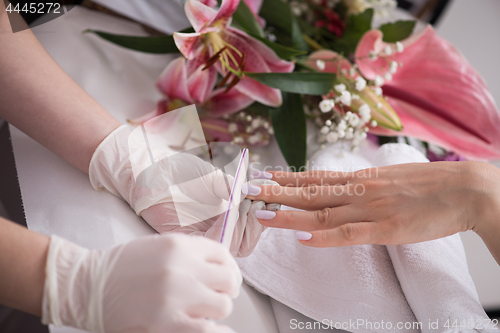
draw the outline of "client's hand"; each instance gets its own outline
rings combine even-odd
[[[298,232],[297,236],[302,244],[316,247],[339,246],[362,244],[402,244],[419,242],[447,236],[460,231],[474,230],[484,239],[493,231],[500,237],[500,225],[497,220],[500,207],[500,170],[489,164],[478,162],[438,162],[430,163],[404,164],[363,170],[352,173],[325,171],[315,171],[299,173],[274,172],[271,177],[282,186],[261,186],[261,193],[250,198],[267,202],[275,202],[301,209],[306,211],[257,212],[258,219],[264,226],[300,230],[306,232]]]
[[[210,164],[188,153],[180,153],[168,158],[159,160],[145,170],[136,178],[134,177],[128,143],[128,139],[132,129],[128,126],[121,126],[107,137],[96,150],[90,163],[89,176],[94,189],[106,189],[116,196],[126,200],[138,215],[142,216],[154,229],[161,233],[173,232],[200,235],[219,241],[223,225],[224,214],[227,207],[227,201],[233,181],[232,177],[215,168]],[[257,243],[264,228],[257,220],[244,218],[250,209],[250,204],[240,206],[240,218],[237,224],[231,246],[232,255],[246,256],[250,254]],[[142,156],[148,157],[148,152],[145,146]],[[265,204],[261,203],[260,209],[265,209]]]
[[[119,332],[176,332],[180,333],[203,332],[233,332],[229,327],[218,325],[206,318],[218,320],[228,316],[232,310],[232,299],[238,295],[242,277],[236,262],[222,245],[200,237],[189,237],[179,234],[149,236],[102,251],[91,251],[52,235],[47,259],[42,311],[42,320],[45,324],[66,325],[94,332],[108,333]]]

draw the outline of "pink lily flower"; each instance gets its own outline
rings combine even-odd
[[[277,89],[271,88],[248,77],[239,76],[241,71],[258,72],[293,72],[294,64],[279,58],[274,51],[261,42],[251,37],[242,31],[229,26],[233,14],[237,8],[240,0],[223,0],[218,11],[206,4],[197,0],[187,0],[185,7],[187,16],[196,32],[194,33],[174,33],[174,40],[181,53],[189,60],[194,60],[205,63],[209,67],[213,65],[221,75],[228,78],[235,76],[229,81],[229,86],[251,98],[263,104],[276,107],[282,104],[281,92]]]
[[[378,75],[384,76],[390,63],[394,62],[403,64],[392,76],[392,80],[386,80],[383,90],[384,95],[389,97],[388,102],[398,114],[403,124],[403,131],[397,133],[383,129],[377,129],[379,134],[412,136],[438,145],[471,159],[500,159],[500,117],[495,103],[485,83],[479,74],[452,44],[436,35],[435,31],[429,26],[396,46],[382,42],[382,33],[378,30],[371,30],[364,35],[358,45],[355,55],[358,68],[366,78],[374,80]],[[386,54],[389,46],[390,50],[390,57],[380,56]],[[404,48],[403,53],[395,50]],[[380,54],[376,60],[374,54]]]
[[[155,110],[141,117],[128,121],[133,124],[140,124],[148,120],[172,110],[191,104],[196,104],[201,112],[204,116],[211,117],[215,117],[236,112],[245,108],[254,102],[250,97],[234,89],[227,92],[225,88],[214,88],[216,82],[217,74],[214,68],[203,69],[205,65],[179,57],[171,62],[162,73],[156,84],[158,89],[165,95],[165,99],[161,100],[158,104]]]

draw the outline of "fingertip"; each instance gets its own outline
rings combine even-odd
[[[311,239],[313,235],[311,233],[303,231],[298,231],[297,230],[296,235],[297,240],[302,241],[307,241],[311,240]]]
[[[260,179],[271,180],[273,177],[273,173],[268,172],[264,171],[254,171],[253,174],[253,178],[256,179]]]

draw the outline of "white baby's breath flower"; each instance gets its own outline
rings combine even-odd
[[[377,86],[377,88],[376,86],[373,90],[375,94],[375,95],[379,96],[382,96],[383,94],[383,92],[382,88]]]
[[[234,133],[238,131],[238,125],[235,123],[229,123],[228,126],[228,130],[230,133]]]
[[[384,105],[380,102],[379,101],[376,105],[377,108],[381,109],[383,106]]]
[[[398,67],[398,63],[396,61],[392,61],[390,64],[389,71],[391,74],[395,74],[397,71]]]
[[[346,88],[345,84],[341,84],[343,83],[336,85],[335,84],[334,89],[339,93],[341,93],[345,91],[346,89]]]
[[[333,143],[338,141],[339,137],[337,133],[335,132],[330,132],[326,137],[326,141],[330,143]]]
[[[347,129],[347,124],[345,120],[341,120],[337,126],[337,130],[344,131]]]
[[[384,53],[388,56],[392,55],[393,53],[392,47],[388,45],[384,48]]]
[[[356,94],[352,94],[351,96],[352,100],[359,100],[360,98],[360,96]]]
[[[250,161],[253,162],[259,162],[260,160],[260,155],[258,154],[252,154],[251,158],[250,156]]]
[[[373,50],[369,52],[369,59],[372,61],[374,61],[378,59],[378,54],[374,51]]]
[[[260,118],[254,118],[251,123],[252,128],[256,129],[256,128],[260,127],[262,123],[262,119]]]
[[[340,100],[344,105],[349,106],[351,105],[352,100],[351,93],[348,91],[343,91],[341,97],[340,95]]]
[[[384,77],[383,79],[380,75],[376,75],[374,82],[376,86],[382,86],[385,82]]]
[[[323,134],[327,134],[330,130],[328,126],[324,126],[320,129],[320,133]]]
[[[356,86],[356,90],[361,91],[365,88],[367,83],[365,79],[363,77],[359,76],[358,76],[355,81]]]
[[[351,77],[355,76],[356,72],[356,69],[353,67],[349,69],[349,74]]]
[[[323,100],[319,103],[319,107],[322,112],[325,113],[329,112],[334,108],[335,104],[333,100],[331,99],[325,99],[327,100]]]
[[[355,127],[359,125],[360,119],[358,116],[354,115],[353,115],[350,120],[349,122],[351,126]]]
[[[386,81],[391,81],[392,79],[392,74],[390,72],[386,72],[384,77]]]
[[[325,121],[325,125],[327,126],[331,126],[332,125],[332,121],[328,119],[328,120]]]
[[[346,133],[344,132],[346,131],[342,130],[337,129],[337,134],[339,139],[340,139],[344,138]]]
[[[320,59],[319,59],[317,60],[316,61],[316,66],[322,71],[324,70],[326,66],[325,65],[325,61]]]
[[[378,124],[376,120],[372,120],[370,124],[372,128],[373,127],[376,127]]]
[[[401,53],[402,52],[404,51],[404,46],[401,42],[397,41],[399,42],[396,42],[396,48],[397,52]]]
[[[259,132],[253,135],[248,138],[248,143],[251,145],[253,145],[257,143],[263,139],[263,137],[262,133]]]

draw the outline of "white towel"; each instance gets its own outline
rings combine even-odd
[[[310,248],[296,242],[294,230],[267,229],[253,254],[247,258],[238,260],[246,281],[260,291],[299,312],[319,322],[329,322],[332,326],[352,332],[434,332],[447,331],[443,326],[447,319],[464,318],[475,320],[488,318],[482,309],[473,284],[468,272],[463,248],[458,235],[435,241],[405,246],[390,246],[368,245],[337,248]],[[382,165],[390,163],[423,162],[428,161],[421,153],[407,145],[397,144],[382,146],[374,157],[370,156],[371,162],[361,156],[346,152],[344,158],[339,157],[340,145],[332,145],[312,156],[315,168],[326,167],[330,170],[352,171],[375,165]],[[429,330],[429,319],[441,321],[439,330]]]

